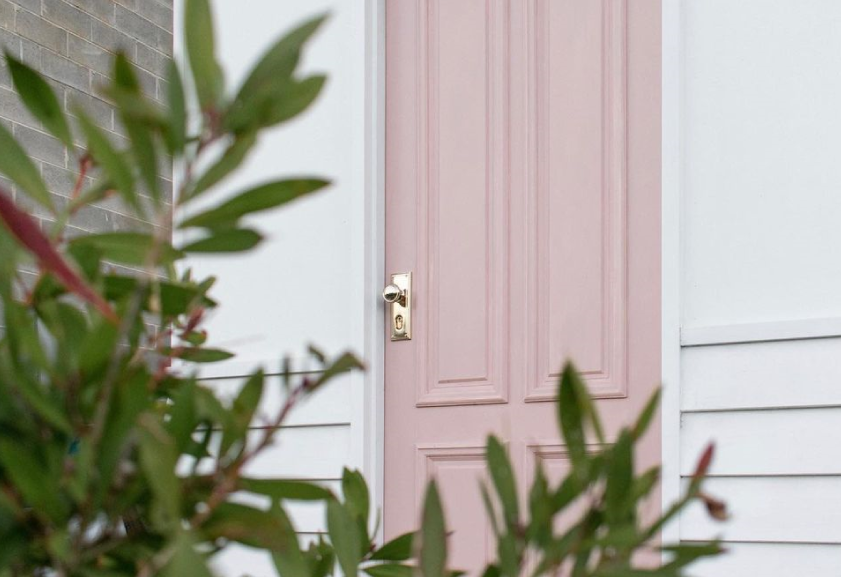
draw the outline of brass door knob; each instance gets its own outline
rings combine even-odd
[[[382,296],[387,303],[397,303],[405,307],[406,299],[406,291],[395,284],[389,284],[383,289]]]

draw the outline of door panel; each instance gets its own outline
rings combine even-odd
[[[572,358],[582,370],[612,432],[633,418],[658,382],[660,357],[659,141],[660,3],[655,0],[392,0],[387,5],[386,272],[413,272],[413,339],[386,344],[385,533],[389,537],[414,528],[425,480],[439,478],[452,534],[454,565],[475,571],[492,556],[477,483],[485,475],[482,456],[486,435],[493,431],[505,440],[524,486],[538,461],[559,476],[567,466],[566,453],[556,430],[554,400],[557,376],[565,358]],[[645,439],[641,467],[659,459],[659,431]]]

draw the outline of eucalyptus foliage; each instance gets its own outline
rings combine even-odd
[[[144,96],[133,65],[123,53],[116,56],[109,85],[104,88],[128,134],[127,146],[118,145],[79,107],[68,116],[47,81],[25,64],[6,54],[14,85],[28,111],[69,150],[79,168],[75,191],[66,203],[55,202],[37,168],[4,125],[0,124],[0,171],[47,216],[43,227],[12,201],[11,191],[0,189],[0,293],[3,328],[0,355],[0,577],[50,575],[70,577],[167,576],[209,577],[211,561],[235,543],[269,552],[281,577],[319,577],[363,571],[374,577],[449,577],[446,526],[436,485],[429,485],[419,530],[378,547],[369,490],[360,472],[344,470],[340,496],[320,485],[293,480],[249,477],[247,466],[274,443],[294,406],[344,372],[362,368],[352,353],[330,358],[311,348],[315,376],[296,376],[285,361],[244,378],[236,398],[225,401],[197,378],[196,364],[224,361],[232,354],[206,345],[205,318],[217,305],[211,294],[214,278],[197,278],[178,263],[192,253],[239,253],[260,244],[262,234],[244,224],[243,217],[283,205],[327,187],[328,181],[316,176],[270,181],[214,201],[207,195],[242,165],[264,130],[281,125],[305,111],[323,89],[325,77],[299,73],[300,53],[325,19],[307,21],[271,45],[236,91],[229,90],[215,55],[213,24],[208,0],[185,0],[187,72],[170,63],[166,107]],[[589,433],[605,443],[592,402],[573,368],[566,369],[560,386],[559,425],[572,459],[572,473],[555,488],[538,469],[526,509],[520,510],[513,470],[500,441],[490,437],[486,453],[493,486],[483,489],[499,546],[497,561],[486,570],[487,576],[570,571],[572,576],[681,575],[684,566],[698,557],[718,552],[717,543],[669,548],[673,560],[655,571],[630,570],[633,554],[650,545],[663,523],[696,498],[718,511],[719,505],[699,490],[711,454],[706,455],[683,500],[658,521],[644,526],[637,515],[639,502],[653,493],[659,471],[636,473],[632,451],[655,410],[656,398],[638,423],[597,454],[587,452],[583,441]],[[84,235],[67,227],[81,209],[113,197],[153,224],[149,230]],[[285,508],[290,500],[324,503],[328,535],[302,548]],[[263,415],[261,401],[269,387],[281,387],[285,402],[276,414]],[[585,498],[585,515],[572,526],[556,526],[557,515]],[[160,187],[159,170],[175,166],[179,187],[173,200]],[[171,233],[173,224],[190,240],[174,245]],[[36,271],[35,280],[27,281],[21,270]]]

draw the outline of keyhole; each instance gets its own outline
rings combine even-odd
[[[398,315],[394,317],[395,329],[398,331],[402,331],[404,326],[404,318],[402,315]]]

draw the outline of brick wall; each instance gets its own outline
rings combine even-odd
[[[115,50],[124,50],[139,67],[140,79],[147,93],[159,100],[164,99],[166,91],[165,72],[173,41],[172,31],[173,11],[172,0],[0,0],[0,46],[47,76],[67,110],[80,105],[118,143],[126,143],[125,133],[108,102],[100,96],[98,89],[109,75]],[[46,133],[26,111],[13,92],[8,69],[4,61],[0,66],[0,121],[10,128],[36,161],[57,203],[64,203],[71,193],[78,174],[77,155],[68,153],[57,140]],[[134,217],[117,199],[109,199],[79,213],[71,222],[71,232],[145,229],[153,225]],[[16,193],[17,201],[29,207],[46,227],[49,215]],[[169,176],[161,176],[162,189],[171,200],[172,183]],[[10,181],[0,179],[3,184],[14,191]]]

